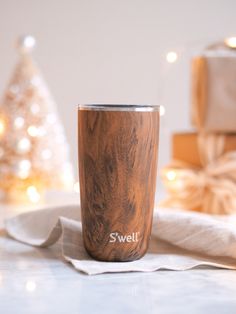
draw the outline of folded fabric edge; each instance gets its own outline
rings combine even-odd
[[[65,215],[67,219],[80,219],[80,212],[77,205],[65,205],[54,208],[49,208],[51,207],[39,209],[35,211],[25,212],[4,220],[4,226],[7,233],[10,237],[22,243],[38,247],[47,247],[54,244],[60,237],[62,233],[61,218]],[[24,225],[27,220],[29,216],[34,218],[35,222],[41,215],[52,216],[57,217],[54,223],[50,228],[47,235],[42,237],[43,238],[38,238],[33,235],[25,233]]]
[[[197,261],[191,265],[183,267],[179,266],[174,267],[172,266],[155,266],[151,267],[148,269],[146,269],[139,267],[132,266],[132,269],[125,269],[125,270],[120,267],[118,267],[115,269],[103,270],[99,270],[97,266],[93,266],[89,265],[90,266],[81,265],[84,264],[77,260],[74,260],[68,257],[64,256],[65,261],[73,265],[76,270],[82,273],[90,276],[93,275],[99,275],[113,273],[120,273],[139,272],[143,272],[145,273],[159,271],[186,271],[188,270],[200,268],[205,266],[209,266],[213,268],[214,269],[220,268],[221,269],[236,270],[236,266],[231,266],[218,263],[203,261]],[[97,264],[101,263],[97,261],[91,261]]]

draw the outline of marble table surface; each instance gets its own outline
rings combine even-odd
[[[58,246],[45,249],[37,249],[17,242],[7,237],[1,226],[0,237],[0,313],[26,314],[63,313],[95,314],[144,313],[168,313],[173,314],[196,313],[219,314],[236,313],[236,271],[210,268],[200,268],[187,271],[159,271],[152,273],[143,273],[107,274],[92,276],[88,276],[78,272],[60,258],[60,251]],[[0,224],[6,215],[6,208],[0,206]]]

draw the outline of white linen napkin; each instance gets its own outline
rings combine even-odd
[[[88,255],[84,248],[82,238],[82,228],[80,218],[80,206],[72,205],[43,209],[24,213],[6,220],[5,225],[8,235],[21,242],[38,247],[46,247],[52,245],[61,238],[61,245],[62,255],[65,260],[69,262],[78,270],[87,274],[91,275],[110,272],[122,272],[139,271],[146,272],[155,271],[160,269],[177,270],[185,270],[200,266],[208,266],[219,267],[229,269],[236,269],[236,216],[213,217],[205,214],[182,211],[159,209],[154,215],[152,235],[148,252],[144,257],[139,260],[131,262],[102,262],[94,260]]]

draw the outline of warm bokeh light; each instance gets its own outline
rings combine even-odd
[[[34,47],[36,43],[36,41],[34,37],[30,35],[26,35],[28,36],[23,36],[19,38],[17,45],[19,50],[22,52],[26,53],[27,52],[32,51],[32,50]]]
[[[169,182],[170,181],[174,181],[176,179],[177,175],[175,171],[171,170],[169,170],[166,174],[166,176]]]
[[[228,47],[232,48],[236,48],[236,37],[230,37],[225,39],[225,43]]]
[[[6,125],[5,126],[5,122],[3,118],[0,118],[0,136],[4,134]]]
[[[176,52],[172,51],[168,52],[166,55],[166,59],[168,63],[172,63],[176,62],[178,58],[178,54]]]
[[[33,292],[35,291],[37,286],[35,282],[36,281],[31,280],[27,280],[26,285],[25,283],[25,288],[27,292]]]
[[[160,116],[164,116],[165,114],[165,107],[162,105],[160,105]]]
[[[34,37],[29,35],[27,36],[25,36],[23,40],[23,44],[28,48],[30,48],[34,47],[36,42]]]
[[[35,186],[31,185],[33,186],[30,186],[28,187],[26,193],[27,191],[27,195],[29,199],[32,203],[36,203],[39,202],[41,197],[40,198],[40,194]]]
[[[29,126],[27,130],[28,134],[32,137],[36,137],[38,134],[38,128],[36,126],[30,125],[32,126]]]
[[[61,171],[61,176],[62,182],[63,182],[66,189],[72,190],[73,189],[74,181],[74,177],[71,170],[72,168],[70,164],[69,163],[65,163],[63,169],[62,173]]]
[[[19,116],[20,117],[16,117],[14,121],[14,125],[15,129],[21,129],[24,125],[25,121],[24,118]]]
[[[23,137],[25,138],[20,139],[18,143],[17,144],[17,149],[18,153],[19,153],[23,154],[28,152],[30,150],[31,144],[29,140],[30,139]]]
[[[80,189],[79,182],[74,183],[74,187],[73,185],[74,190],[76,193],[80,193]]]
[[[25,159],[26,160],[21,160],[17,166],[17,175],[22,179],[26,179],[29,175],[29,174],[31,167],[31,162],[29,160]]]
[[[40,109],[40,107],[38,103],[33,103],[30,108],[30,110],[33,115],[37,115],[39,113]]]

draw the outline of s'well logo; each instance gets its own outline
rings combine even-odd
[[[126,235],[123,235],[117,232],[112,232],[114,233],[110,233],[109,238],[109,242],[112,243],[117,242],[121,243],[130,242],[138,242],[139,240],[139,233],[141,232],[134,232],[130,234]]]

